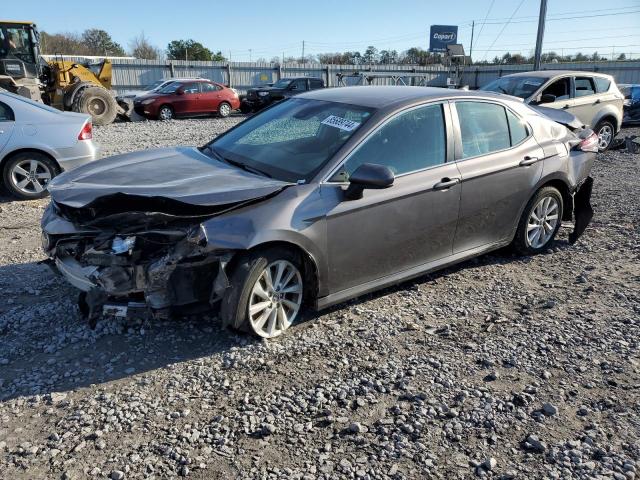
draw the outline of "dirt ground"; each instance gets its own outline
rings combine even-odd
[[[522,258],[503,250],[315,314],[274,341],[261,341],[220,328],[215,318],[202,317],[139,325],[104,321],[94,331],[79,320],[75,304],[78,292],[42,264],[39,221],[47,200],[20,202],[0,196],[0,479],[160,478],[357,479],[575,478],[632,480],[640,474],[640,154],[612,151],[598,156],[593,172],[595,217],[581,241],[568,245],[569,224],[562,228],[557,243],[547,254]],[[117,124],[94,129],[105,154],[179,144],[200,144],[237,122],[236,118]],[[639,129],[625,129],[621,135],[639,134]]]

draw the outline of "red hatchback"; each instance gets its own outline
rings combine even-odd
[[[239,108],[240,104],[239,96],[235,90],[207,80],[195,79],[191,81],[177,81],[167,84],[159,90],[134,98],[134,109],[138,114],[148,118],[167,120],[180,116],[195,116],[216,113],[225,118],[234,110]]]

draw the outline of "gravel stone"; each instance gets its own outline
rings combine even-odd
[[[221,327],[215,311],[168,320],[142,321],[100,320],[94,331],[78,319],[77,291],[42,263],[39,222],[48,200],[18,201],[0,196],[0,478],[77,478],[237,478],[241,480],[416,479],[508,478],[521,479],[636,479],[640,454],[640,389],[640,292],[640,155],[616,149],[597,156],[594,167],[593,222],[575,246],[568,243],[569,221],[561,227],[556,244],[545,254],[524,258],[502,250],[312,314],[275,341],[262,341]],[[212,118],[158,122],[117,123],[93,129],[105,155],[166,146],[201,145],[245,118],[239,114],[226,119]],[[638,135],[640,128],[625,128],[620,135]]]

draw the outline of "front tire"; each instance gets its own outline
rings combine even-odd
[[[46,188],[50,180],[56,176],[59,172],[58,167],[52,159],[42,153],[36,152],[23,152],[12,156],[5,164],[2,173],[4,184],[9,192],[14,196],[20,199],[29,200],[42,198],[48,195]]]
[[[230,276],[230,287],[223,298],[220,312],[223,323],[232,327],[263,338],[274,338],[285,332],[301,314],[305,290],[302,263],[298,255],[281,248],[272,248],[243,255],[236,264]]]
[[[563,208],[563,199],[561,193],[554,187],[549,186],[539,189],[528,203],[521,217],[513,244],[514,250],[523,255],[533,255],[546,250],[553,242],[562,222]]]
[[[609,149],[612,143],[615,136],[615,127],[609,120],[604,120],[599,122],[595,129],[595,131],[598,137],[598,148],[599,152],[603,152]]]
[[[158,120],[165,121],[170,120],[174,118],[174,112],[171,106],[167,105],[164,105],[159,108],[158,113]]]

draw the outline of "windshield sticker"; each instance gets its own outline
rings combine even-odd
[[[330,126],[346,131],[352,131],[360,125],[360,122],[353,121],[337,116],[331,115],[321,122],[322,124]]]

